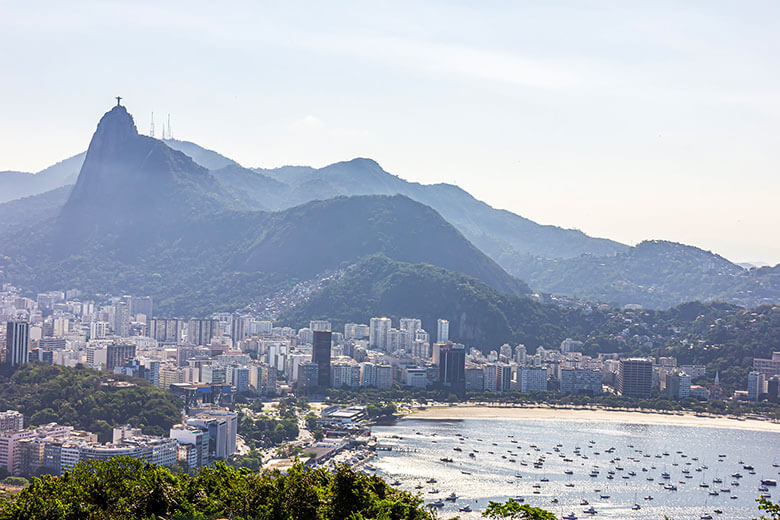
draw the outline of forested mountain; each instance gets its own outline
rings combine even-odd
[[[279,212],[245,211],[247,196],[219,183],[214,173],[195,163],[190,157],[169,148],[164,142],[139,135],[126,108],[117,105],[102,118],[91,142],[78,180],[58,214],[36,225],[8,231],[0,242],[3,277],[33,291],[76,286],[88,292],[152,294],[164,310],[179,312],[211,312],[220,308],[235,309],[284,286],[357,261],[364,256],[380,253],[402,261],[431,263],[479,278],[496,289],[511,294],[527,293],[529,288],[506,273],[432,209],[403,196],[342,197],[326,201],[314,201]],[[36,204],[61,194],[43,194],[33,198]]]
[[[138,199],[139,209],[148,198],[168,199],[171,212],[178,208],[197,215],[228,209],[279,211],[311,202],[342,196],[400,194],[432,208],[509,273],[527,282],[533,289],[541,292],[583,298],[615,305],[637,304],[650,308],[667,308],[686,301],[726,301],[748,306],[780,302],[780,268],[744,269],[715,254],[693,247],[662,241],[646,241],[633,248],[608,240],[593,238],[578,231],[540,225],[513,213],[492,208],[456,186],[446,184],[426,185],[406,181],[385,171],[374,160],[360,158],[319,168],[288,166],[272,169],[249,169],[226,157],[187,141],[171,140],[160,141],[136,135],[136,141],[158,143],[153,149],[161,155],[152,157],[173,171],[180,169],[200,172],[199,180],[173,175],[174,185],[187,178],[190,186],[178,185],[190,194],[184,197],[169,197],[170,190],[161,183]],[[18,229],[26,223],[35,227],[59,210],[63,202],[62,192],[51,192],[0,205],[0,234],[5,229]],[[38,174],[0,173],[0,187],[10,179],[40,177],[49,181],[33,183],[13,181],[21,187],[10,194],[29,193],[55,182],[75,182],[75,166],[80,166],[86,154],[80,154]],[[98,223],[115,220],[117,212],[111,203],[105,203]],[[69,232],[59,234],[70,245],[74,244]],[[89,225],[75,226],[82,234],[90,229]],[[158,199],[156,207],[165,207]]]
[[[552,259],[525,257],[516,257],[503,263],[507,269],[525,280],[536,290],[619,305],[638,304],[650,308],[667,308],[688,301],[725,301],[749,307],[780,302],[780,268],[745,269],[716,254],[693,247],[666,241],[647,241],[618,254],[606,257],[587,255],[569,259]]]

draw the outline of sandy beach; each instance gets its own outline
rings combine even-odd
[[[724,417],[698,416],[690,413],[666,413],[635,411],[596,409],[582,409],[537,407],[473,405],[457,405],[453,406],[436,406],[415,410],[405,418],[436,420],[483,419],[516,419],[562,421],[591,421],[613,423],[670,425],[738,429],[780,433],[780,423],[754,419],[739,419]]]

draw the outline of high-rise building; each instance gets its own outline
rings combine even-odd
[[[331,332],[331,325],[330,321],[324,320],[311,320],[309,328],[313,331],[322,331]]]
[[[653,375],[652,360],[645,358],[631,358],[620,360],[618,372],[618,390],[621,395],[640,398],[649,398],[651,391]]]
[[[747,384],[748,400],[757,402],[763,392],[763,388],[764,378],[763,374],[757,371],[751,371],[748,375]]]
[[[18,431],[23,429],[24,425],[24,417],[22,413],[14,410],[9,410],[0,412],[0,432],[11,431]]]
[[[543,367],[530,367],[526,366],[519,369],[519,384],[521,392],[546,391],[547,389],[547,369]]]
[[[376,382],[375,386],[379,389],[388,389],[392,387],[393,383],[393,366],[385,364],[381,364],[376,366]]]
[[[318,364],[312,361],[301,364],[298,369],[298,378],[297,383],[299,387],[306,389],[317,387],[319,380],[319,368]]]
[[[188,321],[187,332],[187,341],[194,345],[209,345],[213,337],[217,336],[219,321],[212,319],[192,319]]]
[[[185,321],[178,319],[152,318],[147,321],[147,331],[146,335],[156,340],[160,343],[175,344],[179,342],[185,329]]]
[[[130,333],[130,304],[124,300],[115,305],[114,323],[113,330],[116,335],[122,337],[128,337]]]
[[[232,320],[231,327],[231,337],[233,341],[234,345],[238,342],[243,340],[248,334],[249,330],[249,325],[251,318],[250,316],[244,316],[234,315]]]
[[[525,365],[527,360],[527,350],[524,344],[518,344],[515,349],[515,361],[520,365]]]
[[[682,371],[676,371],[666,375],[666,392],[669,397],[675,399],[683,399],[690,396],[691,386],[691,377],[686,373]]]
[[[370,327],[364,324],[350,323],[346,323],[344,329],[344,338],[347,340],[355,340],[368,338],[370,334]]]
[[[322,388],[326,388],[331,386],[331,368],[330,370],[331,356],[332,334],[330,331],[313,331],[312,354],[312,361],[318,365],[318,386]]]
[[[563,368],[560,372],[560,392],[566,394],[578,394],[582,393],[592,395],[598,395],[602,393],[602,374],[600,370],[596,370],[573,368]]]
[[[370,362],[361,363],[361,375],[360,382],[361,386],[372,387],[376,387],[376,365]]]
[[[767,378],[777,375],[780,375],[780,352],[773,352],[772,357],[768,359],[754,358],[753,363],[753,369],[762,374]]]
[[[384,351],[388,350],[388,334],[391,328],[391,319],[384,317],[374,317],[376,318],[371,318],[369,328],[369,347]]]
[[[121,367],[125,362],[134,358],[136,353],[136,346],[133,344],[118,344],[114,343],[107,346],[106,349],[106,371],[113,372],[116,367]]]
[[[29,359],[29,322],[18,320],[7,321],[6,336],[6,345],[5,360],[7,365],[13,368],[27,363]]]
[[[465,346],[458,344],[446,344],[439,352],[439,381],[442,385],[460,389],[465,388]]]
[[[437,319],[437,342],[442,343],[440,342],[445,342],[449,341],[449,321],[445,319]]]
[[[422,324],[420,319],[414,318],[400,318],[399,330],[405,332],[403,348],[407,350],[407,352],[411,352],[412,345],[416,339],[417,331],[422,329]]]

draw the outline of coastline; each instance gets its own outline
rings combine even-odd
[[[423,408],[417,408],[403,415],[400,419],[440,420],[487,419],[505,420],[510,419],[564,421],[585,421],[614,423],[706,427],[757,431],[780,433],[780,423],[767,420],[740,418],[725,416],[697,415],[689,412],[673,412],[665,413],[656,411],[595,408],[552,407],[548,406],[498,406],[486,404],[459,404],[455,405],[439,405]]]

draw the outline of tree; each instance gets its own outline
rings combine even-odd
[[[758,510],[764,511],[771,516],[766,516],[762,515],[758,520],[776,520],[780,519],[780,504],[775,504],[769,500],[762,497],[756,500],[759,502]]]
[[[547,511],[521,503],[511,499],[503,503],[490,501],[488,506],[482,516],[496,520],[500,519],[523,520],[556,520],[555,515]]]

